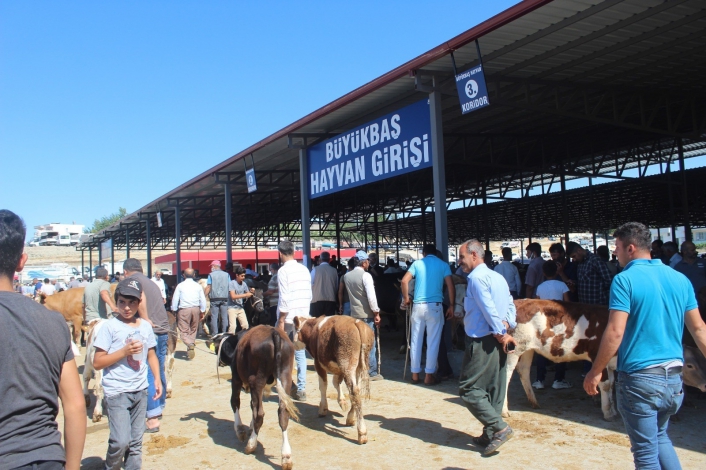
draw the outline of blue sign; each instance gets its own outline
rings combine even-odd
[[[428,100],[424,100],[418,102],[364,124],[309,148],[308,157],[309,200],[326,195],[415,171],[432,166],[430,110]]]
[[[456,75],[456,84],[462,110],[462,114],[466,114],[489,105],[488,94],[487,88],[482,68],[482,64],[478,66]]]
[[[247,169],[245,173],[246,175],[246,179],[248,191],[249,193],[253,192],[257,190],[256,178],[255,175],[254,168],[248,170]]]

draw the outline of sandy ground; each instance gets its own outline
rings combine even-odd
[[[604,422],[600,409],[581,389],[580,367],[574,363],[567,372],[567,379],[574,382],[574,389],[557,391],[550,388],[537,393],[542,409],[533,410],[529,406],[516,376],[513,380],[509,393],[512,416],[508,421],[516,432],[514,438],[502,447],[499,454],[484,459],[470,442],[470,436],[480,434],[481,426],[462,405],[457,395],[457,381],[447,381],[436,387],[413,385],[402,381],[404,356],[398,353],[402,332],[383,332],[382,372],[386,380],[371,383],[371,399],[363,404],[370,442],[358,446],[356,429],[344,426],[345,418],[334,398],[335,392],[329,382],[329,417],[317,418],[319,394],[317,377],[310,359],[307,377],[307,403],[296,403],[301,413],[301,422],[290,421],[289,432],[295,469],[447,469],[492,468],[551,469],[632,469],[632,459],[622,422]],[[215,356],[199,341],[195,360],[187,362],[184,344],[179,343],[172,399],[168,399],[160,434],[144,435],[143,464],[145,469],[254,469],[279,468],[281,439],[277,418],[276,393],[265,402],[265,416],[257,451],[252,455],[243,454],[245,444],[238,441],[233,430],[233,416],[230,405],[230,368],[222,368],[220,385],[216,377]],[[681,413],[680,420],[670,425],[670,434],[684,468],[706,468],[706,441],[702,425],[706,416],[706,401],[692,397]],[[98,423],[89,422],[82,469],[99,469],[107,448],[108,424],[105,417]],[[251,415],[248,396],[240,396],[244,407],[241,413],[244,422],[249,424]],[[449,354],[456,373],[463,354],[457,351]]]

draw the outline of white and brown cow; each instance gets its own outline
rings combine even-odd
[[[508,387],[513,371],[517,367],[524,390],[532,407],[539,408],[530,380],[530,370],[534,353],[538,353],[554,362],[565,362],[585,360],[593,361],[597,354],[602,336],[608,322],[609,311],[605,306],[536,299],[524,299],[515,301],[517,312],[517,326],[511,333],[517,343],[515,353],[507,356],[507,375]],[[613,357],[603,372],[602,380],[599,385],[602,411],[605,419],[610,421],[618,417],[612,395],[617,358]],[[508,404],[506,395],[502,413],[505,417],[509,416]]]
[[[351,407],[346,419],[346,426],[352,426],[357,420],[358,444],[367,444],[367,431],[363,417],[362,400],[369,397],[369,389],[368,362],[374,339],[373,330],[363,321],[347,316],[325,316],[317,318],[294,317],[295,334],[294,339],[297,350],[305,347],[314,359],[316,371],[319,377],[321,398],[318,414],[322,417],[328,414],[327,389],[327,373],[334,374],[333,383],[338,395],[338,402],[344,412],[348,406],[339,384],[344,381],[349,391],[351,402]]]
[[[245,449],[245,454],[251,454],[256,450],[258,437],[264,419],[263,394],[268,397],[271,387],[276,383],[279,402],[278,417],[282,432],[281,463],[284,470],[293,469],[292,453],[288,438],[288,428],[289,418],[298,419],[298,411],[289,394],[292,381],[295,348],[285,333],[270,326],[259,325],[232,335],[226,335],[220,344],[221,358],[231,366],[232,380],[231,406],[234,414],[234,429],[239,440],[243,441],[250,435]],[[240,398],[241,388],[251,394],[252,421],[249,428],[243,425],[240,416]]]
[[[517,367],[523,387],[533,408],[539,408],[530,380],[530,370],[534,353],[538,353],[554,362],[567,362],[581,360],[593,361],[596,357],[602,336],[608,322],[609,310],[604,306],[556,301],[523,299],[515,301],[517,312],[517,327],[511,333],[518,343],[515,353],[507,356],[507,374],[508,386],[513,370]],[[684,346],[684,356],[683,383],[706,392],[706,360],[697,348]],[[603,415],[606,420],[613,420],[617,415],[612,396],[617,358],[614,356],[603,373],[603,380],[599,385]],[[507,396],[503,408],[503,416],[509,416]]]
[[[96,404],[92,416],[92,421],[97,422],[101,420],[102,416],[102,403],[104,396],[102,384],[103,371],[94,369],[93,365],[93,361],[95,353],[95,348],[94,343],[99,331],[107,321],[102,319],[84,328],[88,335],[85,356],[83,375],[83,391],[87,409],[90,407],[90,400],[88,388],[91,378],[94,378],[94,394],[96,398]]]

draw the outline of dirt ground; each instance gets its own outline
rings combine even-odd
[[[298,404],[302,421],[289,423],[289,435],[295,469],[460,469],[483,468],[558,469],[632,469],[632,459],[622,422],[604,422],[598,403],[594,403],[582,390],[579,364],[571,364],[566,378],[574,383],[574,389],[558,391],[546,389],[537,393],[542,409],[533,410],[529,407],[517,377],[513,378],[509,393],[512,416],[508,421],[515,431],[515,437],[502,447],[499,454],[484,459],[470,442],[470,436],[480,434],[481,426],[462,405],[457,395],[457,381],[447,381],[435,387],[408,384],[401,379],[405,356],[398,353],[402,332],[382,332],[382,370],[385,380],[371,383],[371,399],[363,404],[370,442],[358,446],[356,428],[344,426],[345,418],[334,398],[335,392],[329,382],[329,417],[317,418],[319,394],[317,377],[310,359],[307,376],[307,402]],[[144,436],[143,465],[144,469],[241,469],[280,468],[281,433],[278,425],[276,393],[265,402],[265,416],[257,451],[252,455],[244,455],[244,445],[235,437],[230,400],[230,368],[220,368],[220,385],[217,380],[215,356],[198,341],[196,359],[187,362],[184,344],[179,342],[172,398],[168,399],[160,433]],[[703,423],[706,416],[706,402],[692,395],[677,421],[670,424],[670,434],[684,469],[706,468],[706,438],[703,432]],[[105,416],[100,423],[89,422],[82,469],[100,469],[107,448],[108,424]],[[243,392],[241,417],[248,424],[251,416],[248,398]],[[464,353],[455,350],[449,355],[456,374]],[[78,360],[82,372],[83,357]]]

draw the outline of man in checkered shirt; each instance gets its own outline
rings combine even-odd
[[[573,262],[577,263],[578,287],[578,295],[580,303],[604,305],[608,305],[610,289],[612,278],[607,266],[598,256],[591,253],[583,248],[577,243],[570,241],[567,245],[566,253]]]

